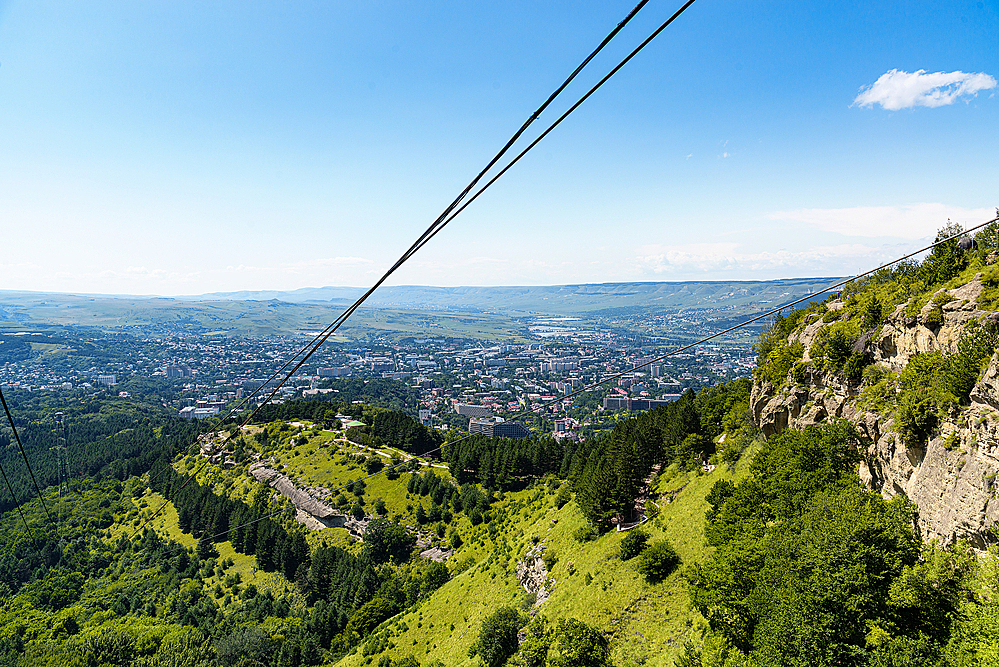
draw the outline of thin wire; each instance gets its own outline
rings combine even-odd
[[[556,398],[542,404],[541,408],[547,407],[553,403],[565,401],[589,390],[595,388],[657,362],[685,351],[699,345],[792,307],[843,286],[852,281],[857,280],[945,243],[993,223],[999,221],[998,217],[970,228],[959,233],[943,239],[870,270],[842,280],[806,296],[778,307],[728,328],[709,335],[691,343],[649,360],[582,388],[563,397]],[[535,412],[533,409],[516,414],[513,418]]]
[[[696,0],[689,0],[645,40],[565,112],[509,163],[460,207],[416,248],[414,252],[421,248],[491,186],[561,123],[626,64],[687,9]]]
[[[710,340],[778,313],[785,309],[806,301],[895,264],[993,223],[999,221],[998,217],[941,240],[870,270],[842,280],[796,300],[773,309],[765,313],[671,351],[665,354],[591,384],[563,397],[559,397],[513,415],[510,421],[540,411],[554,403],[568,400],[591,389],[595,388],[649,365],[680,353]],[[330,490],[330,496],[352,486],[358,481],[364,481],[396,469],[410,465],[411,459],[386,468]],[[284,512],[286,507],[249,522],[235,526],[211,536],[212,540],[238,529],[278,515]],[[445,448],[467,440],[479,434],[468,434],[457,439],[422,453],[420,457],[441,452]]]
[[[409,248],[374,287],[357,301],[350,310],[342,314],[330,325],[299,350],[279,369],[270,376],[267,381],[230,410],[223,420],[232,416],[237,410],[265,387],[269,382],[283,373],[297,357],[314,345],[321,345],[330,336],[327,332],[337,321],[344,320],[393,272],[424,244],[434,228],[440,225],[485,175],[508,151],[532,124],[565,89],[585,67],[634,17],[650,0],[641,0],[628,14],[578,66],[529,118],[525,121],[500,150],[445,209],[423,234]],[[273,396],[273,391],[264,403]],[[305,358],[311,356],[311,351]]]
[[[241,425],[245,425],[277,392],[281,387],[350,316],[379,287],[397,270],[515,164],[561,123],[688,8],[695,0],[688,1],[659,27],[553,123],[460,208],[455,208],[482,177],[500,158],[531,123],[569,83],[589,60],[624,26],[645,3],[640,3],[604,41],[522,127],[485,169],[479,174],[438,218],[376,283],[314,340],[318,340],[310,350]]]
[[[5,471],[0,464],[0,473],[2,476],[20,515],[25,528],[29,534],[31,541],[44,566],[44,559],[39,548],[33,532],[27,522],[22,508],[13,490]]]
[[[468,187],[392,267],[358,300],[312,341],[318,341],[314,346],[278,385],[225,440],[227,442],[246,425],[318,348],[391,274],[421,248],[564,120],[687,9],[696,0],[689,0],[606,75],[536,139],[449,217],[445,218],[464,197],[473,185]],[[545,402],[538,407],[515,414],[512,419],[536,412],[554,403],[568,400],[582,393],[708,341],[775,314],[786,308],[796,305],[913,256],[991,223],[994,219],[937,242],[864,273],[847,279],[743,322],[625,370],[564,396]],[[435,449],[424,452],[422,456],[442,451],[444,447],[463,441],[473,436],[470,434]],[[131,535],[130,540],[165,507],[165,503]],[[406,462],[360,478],[364,480],[408,464]],[[207,461],[181,486],[182,490],[207,465]],[[352,485],[353,483],[334,488],[331,493]],[[485,170],[472,183],[478,182]],[[533,115],[521,131],[534,119]],[[240,526],[218,534],[223,535]],[[502,150],[501,154],[507,150],[511,142]],[[267,516],[276,516],[279,512]]]
[[[358,299],[309,343],[303,350],[309,349],[275,387],[224,440],[224,444],[232,440],[274,396],[280,389],[328,339],[388,278],[463,210],[467,205],[455,210],[466,196],[501,158],[534,121],[569,84],[578,74],[640,10],[649,0],[642,0],[611,32],[524,124],[468,185],[387,271]],[[576,103],[542,134],[542,138],[550,132],[621,68],[696,0],[689,0],[635,50],[634,50],[580,100]],[[303,351],[299,351],[276,373],[227,414],[223,421],[233,415],[236,410],[287,368]],[[132,538],[165,508],[165,502],[132,533]],[[182,485],[181,490],[209,464],[207,460]],[[518,160],[540,142],[540,137],[518,156]],[[498,176],[491,179],[488,185],[480,190],[476,197],[497,180]],[[509,170],[512,163],[501,170],[500,175]]]
[[[49,521],[54,523],[48,508],[44,500],[36,479],[32,468],[26,456],[25,451],[18,433],[12,416],[2,390],[0,390],[0,399],[16,441],[33,482],[41,504]]]

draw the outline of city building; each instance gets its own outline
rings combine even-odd
[[[578,361],[560,361],[558,362],[544,362],[540,364],[540,372],[565,372],[579,369],[579,365]]]
[[[520,423],[511,421],[505,421],[494,424],[492,432],[493,437],[498,437],[522,439],[530,436],[530,431]]]
[[[661,399],[648,399],[644,398],[636,399],[629,398],[625,396],[606,396],[603,400],[603,407],[610,410],[625,409],[631,411],[641,411],[648,410],[663,406],[680,397],[680,395],[668,395]]]
[[[464,404],[455,404],[455,412],[460,415],[471,417],[491,417],[491,411],[489,407],[480,405]]]
[[[629,409],[629,405],[630,399],[626,396],[605,396],[603,400],[603,408],[608,410]]]
[[[204,419],[218,414],[220,410],[216,407],[198,407],[191,406],[183,408],[179,411],[179,415],[181,418],[192,419]]]
[[[517,438],[517,439],[529,437],[530,433],[528,429],[518,422],[506,421],[499,417],[493,417],[489,418],[474,418],[470,419],[469,430],[471,434],[481,433],[487,436],[494,437]]]

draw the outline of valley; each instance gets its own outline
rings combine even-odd
[[[350,374],[296,385],[242,426],[240,412],[183,420],[174,407],[186,396],[243,389],[238,374],[198,386],[212,374],[191,355],[239,354],[264,366],[282,361],[265,343],[226,342],[208,334],[182,339],[53,328],[7,333],[8,370],[59,368],[74,374],[71,388],[6,387],[20,416],[19,435],[48,489],[35,499],[12,432],[4,432],[3,466],[13,474],[23,516],[11,501],[0,522],[0,569],[9,583],[0,631],[2,664],[219,665],[493,666],[722,666],[830,664],[944,666],[994,664],[997,575],[994,440],[996,258],[988,248],[970,252],[944,246],[922,262],[890,270],[765,324],[757,344],[757,365],[735,371],[752,377],[706,379],[652,405],[650,387],[667,392],[696,367],[633,378],[608,396],[557,411],[540,390],[585,381],[592,363],[611,373],[614,352],[632,364],[657,350],[633,331],[597,346],[575,314],[534,318],[523,342],[426,337],[331,349],[326,363]],[[542,414],[515,438],[471,430],[480,410],[510,417],[517,408]],[[79,380],[113,370],[128,378],[111,386]],[[71,454],[54,467],[48,447],[62,438]],[[103,348],[105,365],[145,359],[145,365],[93,366]],[[512,401],[495,401],[508,377]],[[689,363],[716,367],[719,361],[693,355]],[[590,427],[566,432],[573,418]]]

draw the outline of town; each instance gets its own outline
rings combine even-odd
[[[526,342],[483,341],[465,338],[428,338],[369,335],[366,340],[323,344],[293,376],[281,383],[308,339],[302,334],[259,337],[224,337],[219,335],[112,333],[76,328],[11,331],[0,334],[0,386],[5,390],[61,392],[70,397],[105,392],[125,399],[132,392],[155,393],[163,407],[185,418],[204,419],[253,406],[265,399],[277,403],[293,399],[336,399],[344,383],[377,379],[405,389],[407,398],[398,407],[435,429],[525,437],[531,431],[579,441],[615,424],[616,414],[652,409],[678,397],[684,392],[749,375],[756,364],[751,337],[727,338],[659,359],[679,345],[711,332],[711,317],[664,317],[642,321],[643,330],[636,335],[633,321],[543,317],[525,320]],[[662,344],[666,330],[673,345]],[[612,382],[593,386],[617,374]]]

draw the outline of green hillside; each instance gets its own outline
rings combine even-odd
[[[762,438],[750,410],[753,382],[744,379],[690,393],[663,407],[619,420],[611,430],[580,443],[535,437],[519,440],[446,434],[422,426],[403,413],[361,404],[290,402],[268,408],[261,421],[238,429],[231,423],[207,423],[199,434],[135,406],[136,427],[124,428],[126,405],[94,417],[93,476],[67,489],[61,506],[53,489],[47,491],[48,515],[37,499],[0,516],[0,597],[0,664],[161,667],[437,666],[536,667],[738,666],[981,667],[999,664],[999,553],[961,543],[923,543],[917,530],[917,508],[900,492],[888,498],[864,488],[857,473],[867,444],[855,424],[831,417]],[[859,333],[883,322],[887,310],[904,304],[931,318],[938,290],[980,272],[986,300],[994,288],[994,259],[950,246],[913,265],[844,290],[845,308],[820,304],[775,320],[762,337],[755,390],[776,385],[791,391],[816,378],[845,378],[870,393],[888,386],[855,344]],[[927,367],[914,360],[896,379],[899,392],[882,394],[884,414],[900,418],[910,401],[929,430],[948,409],[961,406],[995,349],[994,324],[975,320],[971,342]],[[817,336],[806,368],[800,328],[819,321],[829,325],[827,337]],[[127,466],[107,461],[114,446],[128,455]],[[22,472],[14,481],[23,498],[31,494]],[[41,451],[43,430],[35,427],[32,451]],[[45,423],[41,405],[31,424]]]

